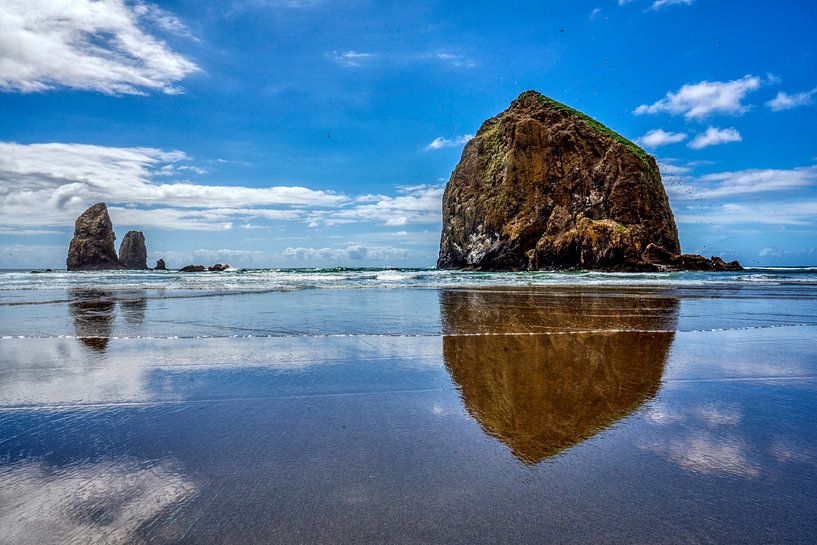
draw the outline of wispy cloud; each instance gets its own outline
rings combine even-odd
[[[138,2],[133,5],[134,14],[147,23],[155,25],[160,30],[179,36],[197,40],[185,23],[172,13],[153,4]]]
[[[653,148],[669,144],[681,142],[687,138],[687,133],[676,133],[664,131],[663,129],[654,129],[637,139],[637,142],[642,145]]]
[[[232,14],[241,12],[246,10],[257,9],[289,9],[296,10],[317,7],[325,1],[323,0],[234,0],[228,13]]]
[[[817,94],[817,87],[808,91],[797,93],[791,95],[781,91],[772,99],[766,102],[767,107],[776,112],[795,108],[801,106],[812,104],[815,94]]]
[[[700,149],[711,146],[716,145],[733,142],[738,142],[742,140],[740,133],[734,128],[728,128],[722,129],[713,127],[709,127],[705,132],[697,135],[687,146],[693,149]]]
[[[70,2],[55,0],[7,0],[0,5],[0,91],[42,92],[61,87],[96,91],[108,94],[143,94],[154,91],[172,94],[182,92],[177,82],[200,69],[195,63],[173,50],[163,41],[150,33],[147,27],[151,25],[165,31],[186,35],[190,35],[183,23],[173,15],[152,5],[141,3],[132,4],[119,0],[74,0]]]
[[[590,22],[598,18],[601,13],[601,8],[594,8],[591,12],[589,18]]]
[[[728,114],[739,114],[745,112],[749,107],[742,103],[747,94],[763,85],[760,77],[749,75],[739,79],[722,82],[703,81],[695,84],[685,84],[676,92],[669,91],[665,97],[651,104],[644,104],[637,107],[634,111],[635,115],[666,113],[673,115],[682,115],[688,119],[702,119],[715,113]]]
[[[759,193],[780,192],[817,185],[817,166],[811,166],[791,169],[750,169],[708,174],[701,176],[684,178],[684,188],[677,188],[667,187],[668,192],[673,191],[678,194],[671,195],[678,199],[719,199]]]
[[[438,137],[433,140],[424,148],[426,151],[444,149],[442,148],[457,147],[463,145],[469,141],[474,137],[472,134],[466,134],[464,135],[456,136],[452,138]]]
[[[669,6],[678,5],[689,5],[693,4],[694,0],[656,0],[651,4],[651,9],[657,11]]]
[[[675,214],[676,220],[682,224],[740,225],[745,224],[786,225],[814,225],[817,220],[817,201],[769,201],[761,203],[728,203],[715,206],[709,205],[688,207]]]
[[[459,68],[473,68],[478,64],[473,60],[463,55],[444,51],[435,53],[431,57],[445,64]]]
[[[335,51],[330,54],[330,57],[338,64],[344,67],[360,67],[364,64],[373,59],[376,55],[370,53],[348,50],[341,52]]]

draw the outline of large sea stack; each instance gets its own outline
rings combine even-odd
[[[147,269],[147,253],[144,236],[141,231],[132,230],[125,235],[120,246],[119,253],[119,261],[125,268],[133,270],[142,270]]]
[[[106,205],[102,203],[97,203],[89,208],[76,219],[74,237],[70,244],[66,264],[69,271],[119,269],[125,268],[118,259],[114,245],[115,236]]]
[[[686,269],[721,270],[740,268],[736,261],[726,265],[722,260],[682,255],[676,225],[655,159],[640,147],[586,115],[533,91],[522,93],[507,110],[484,122],[474,138],[465,146],[461,158],[446,187],[443,199],[443,223],[438,268],[488,270],[554,270],[567,269],[645,271]]]

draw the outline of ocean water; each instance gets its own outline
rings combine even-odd
[[[691,543],[815,543],[817,534],[817,269],[754,269],[740,273],[614,274],[582,273],[469,273],[428,270],[264,270],[193,274],[169,272],[38,273],[4,270],[0,279],[0,544],[464,543]]]
[[[738,289],[758,287],[791,287],[817,285],[817,267],[768,267],[750,268],[741,272],[606,273],[584,271],[570,272],[473,272],[430,269],[354,268],[307,269],[231,269],[225,272],[183,273],[176,271],[125,271],[69,272],[62,270],[50,272],[23,270],[0,270],[0,295],[3,303],[44,301],[73,289],[103,289],[111,291],[148,290],[155,296],[171,296],[180,291],[189,297],[188,289],[204,293],[226,293],[308,289],[397,288],[420,288],[437,289],[448,288],[568,286],[579,287],[724,288]]]

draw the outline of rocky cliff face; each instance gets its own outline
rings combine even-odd
[[[147,251],[144,236],[142,232],[133,230],[128,232],[124,237],[120,246],[119,253],[119,261],[125,268],[133,270],[142,270],[147,269]]]
[[[460,161],[447,184],[443,200],[443,225],[438,267],[489,270],[587,269],[604,270],[661,270],[682,268],[674,260],[656,264],[646,258],[653,254],[676,256],[681,252],[676,226],[655,160],[642,149],[589,117],[533,91],[520,94],[507,110],[484,122],[474,138],[465,147]],[[653,253],[644,255],[650,245]]]
[[[115,236],[105,203],[97,203],[89,208],[76,219],[74,237],[70,244],[66,264],[69,271],[116,269],[124,268],[119,262],[114,246]]]

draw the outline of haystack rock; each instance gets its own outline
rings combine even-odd
[[[126,268],[132,270],[142,270],[147,269],[147,251],[144,236],[142,232],[133,230],[128,232],[124,237],[120,246],[119,253],[119,262]]]
[[[438,268],[488,270],[547,270],[570,269],[636,271],[692,269],[699,270],[729,270],[741,268],[737,262],[726,264],[722,260],[682,254],[677,229],[656,161],[640,147],[586,115],[533,91],[522,93],[507,110],[484,122],[474,138],[465,146],[461,158],[446,187],[443,199],[443,223]]]
[[[156,265],[153,270],[167,270],[166,267],[165,261],[163,259],[159,259],[156,264]]]
[[[74,237],[70,244],[66,264],[69,271],[119,269],[125,268],[119,262],[114,245],[115,237],[106,205],[98,202],[89,208],[79,216],[75,223]]]

